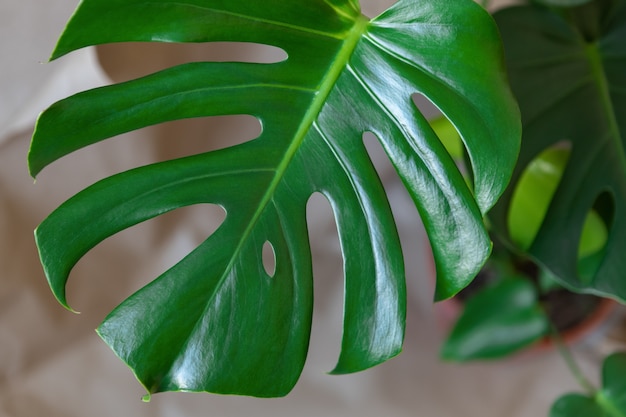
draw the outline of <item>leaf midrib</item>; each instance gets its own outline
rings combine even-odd
[[[272,199],[289,166],[320,112],[341,73],[345,68],[351,55],[367,26],[368,22],[363,16],[356,20],[352,29],[348,34],[333,63],[323,77],[320,87],[313,101],[309,107],[295,133],[294,139],[276,169],[276,173],[261,201],[242,237],[228,266],[228,270],[232,267],[238,254],[269,203]]]
[[[181,2],[171,1],[173,2],[166,3],[176,6],[187,7],[195,9],[198,9],[228,16],[235,17],[245,20],[266,24],[272,26],[277,26],[316,35],[337,39],[342,39],[342,35],[317,30],[307,27],[294,25],[281,21],[272,20],[259,18],[243,14],[210,7],[205,7],[198,5]],[[148,5],[153,3],[144,3]],[[336,8],[332,8],[336,11]]]
[[[592,76],[599,93],[601,104],[604,110],[613,142],[619,151],[623,165],[626,166],[626,162],[622,140],[622,136],[616,116],[616,111],[611,98],[609,83],[607,79],[603,64],[602,56],[597,43],[585,45],[585,53],[591,66]]]
[[[290,165],[308,133],[314,126],[316,119],[340,76],[345,69],[354,50],[367,29],[370,20],[361,14],[355,21],[354,25],[345,38],[342,45],[323,78],[317,93],[297,129],[291,144],[287,149],[284,156],[275,171],[275,175],[268,187],[251,219],[238,242],[229,261],[217,283],[215,288],[221,288],[226,280],[245,244],[259,220],[274,197],[275,193]],[[206,303],[203,311],[198,317],[190,335],[194,333],[209,307],[216,293],[215,291]],[[177,355],[172,362],[171,367],[175,365],[181,355]],[[190,340],[189,336],[182,346],[186,346]],[[182,348],[180,352],[186,352]]]

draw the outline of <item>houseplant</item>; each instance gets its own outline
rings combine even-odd
[[[443,350],[443,356],[459,360],[505,356],[551,333],[574,374],[588,394],[584,401],[580,395],[564,396],[553,405],[551,416],[583,415],[588,416],[624,415],[625,406],[619,398],[624,389],[613,368],[620,369],[624,354],[617,354],[605,359],[603,389],[599,392],[581,374],[564,344],[554,321],[550,320],[547,295],[556,285],[559,293],[568,294],[567,289],[622,300],[619,246],[621,231],[616,223],[624,192],[624,160],[613,162],[613,154],[623,155],[623,126],[626,121],[623,104],[624,84],[623,68],[626,51],[624,47],[626,8],[622,1],[542,1],[543,5],[528,4],[501,10],[495,14],[503,39],[512,88],[520,105],[523,123],[523,136],[520,156],[511,183],[488,217],[493,232],[503,239],[504,245],[491,256],[500,267],[495,285],[478,293],[455,327]],[[539,272],[533,285],[528,281],[532,272]]]
[[[55,297],[66,307],[65,286],[71,267],[96,243],[127,227],[182,206],[206,202],[222,205],[228,216],[217,231],[185,259],[124,302],[107,317],[97,332],[134,371],[149,393],[170,390],[205,391],[263,396],[285,395],[297,381],[306,353],[311,311],[311,266],[303,208],[312,191],[321,191],[330,201],[338,221],[346,276],[344,335],[336,373],[352,372],[375,365],[400,352],[404,327],[404,270],[396,231],[382,188],[361,141],[363,131],[375,132],[419,209],[433,246],[438,275],[436,299],[449,298],[468,284],[488,257],[491,245],[482,218],[504,191],[514,166],[519,143],[519,115],[504,75],[498,32],[489,14],[469,0],[401,1],[374,20],[362,16],[355,0],[273,2],[258,5],[243,1],[188,0],[183,2],[86,0],[81,3],[53,52],[53,60],[83,46],[125,41],[205,42],[212,41],[259,42],[283,48],[289,58],[277,64],[221,63],[189,63],[130,82],[82,93],[57,103],[41,114],[34,135],[28,161],[33,175],[65,154],[123,132],[172,119],[227,114],[250,114],[260,119],[264,130],[258,139],[223,150],[143,167],[102,180],[66,202],[40,225],[35,234],[46,274]],[[471,189],[422,115],[412,106],[411,95],[418,92],[429,98],[461,132],[471,166]],[[259,259],[263,247],[270,246],[276,258],[276,271],[266,271]]]
[[[488,254],[490,245],[481,217],[503,190],[517,153],[519,126],[517,109],[503,77],[497,32],[489,16],[476,3],[438,1],[419,7],[413,2],[401,2],[371,23],[360,15],[356,2],[277,2],[255,6],[243,1],[231,1],[228,5],[197,0],[184,3],[83,1],[60,41],[53,58],[85,45],[126,40],[212,41],[221,40],[262,42],[283,48],[290,58],[277,64],[190,63],[132,82],[83,93],[52,106],[39,119],[28,160],[34,175],[49,162],[73,150],[124,131],[165,120],[215,114],[251,114],[260,118],[265,129],[257,140],[211,153],[144,167],[106,179],[68,201],[38,227],[36,237],[54,295],[66,306],[64,287],[71,266],[94,244],[121,229],[180,206],[203,202],[221,204],[228,214],[222,226],[192,254],[115,310],[98,330],[150,392],[180,389],[269,396],[286,394],[300,374],[307,346],[311,307],[310,260],[303,213],[306,200],[313,191],[323,191],[335,209],[346,263],[346,308],[342,352],[335,372],[350,372],[371,366],[399,352],[403,336],[404,308],[403,261],[384,194],[360,138],[365,130],[376,132],[428,221],[440,269],[439,299],[451,295],[469,282]],[[474,195],[410,99],[417,90],[430,97],[464,132],[476,175]],[[268,241],[276,254],[276,272],[270,278],[259,261],[259,252]],[[415,31],[424,31],[425,44],[416,49],[413,43]],[[493,119],[483,121],[469,116],[493,113]],[[486,47],[468,53],[478,41]],[[449,51],[457,51],[454,62],[448,59]],[[199,293],[209,294],[205,300],[194,296]]]

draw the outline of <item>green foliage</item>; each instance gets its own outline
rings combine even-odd
[[[560,398],[553,406],[550,411],[550,417],[620,417],[620,414],[608,414],[593,398],[579,394],[569,394]]]
[[[429,123],[441,141],[452,158],[459,164],[461,164],[464,156],[464,150],[462,142],[457,131],[452,123],[444,116],[439,116],[429,120]]]
[[[582,5],[591,1],[592,0],[533,0],[535,3],[542,4],[549,6],[558,7],[569,7]]]
[[[545,150],[565,142],[571,153],[559,183],[539,229],[528,250],[529,254],[561,280],[568,288],[626,299],[626,281],[622,278],[626,266],[626,219],[621,215],[626,209],[626,156],[624,152],[626,123],[626,3],[622,0],[595,0],[584,5],[560,11],[534,6],[519,6],[500,11],[494,15],[501,30],[512,88],[522,111],[523,137],[520,157],[510,186],[489,216],[497,232],[508,236],[507,219],[513,194],[526,167]],[[583,224],[593,208],[598,213],[607,230],[606,243],[594,262],[595,268],[585,275],[579,272],[577,262]]]
[[[459,318],[442,348],[441,355],[445,360],[464,361],[482,359],[495,359],[509,355],[531,344],[549,333],[550,326],[547,316],[538,303],[537,292],[532,283],[523,276],[502,277],[494,284],[484,288],[467,300],[462,314]]]
[[[305,0],[252,2],[245,0],[83,0],[63,33],[52,59],[89,45],[129,41],[188,42],[238,41],[272,45],[283,49],[289,58],[276,64],[197,62],[184,64],[133,81],[80,93],[54,104],[39,117],[28,159],[32,175],[68,153],[124,132],[175,119],[244,113],[260,119],[263,133],[254,140],[224,149],[141,167],[101,180],[64,203],[37,227],[36,238],[46,275],[57,299],[69,308],[64,291],[72,266],[100,241],[130,226],[183,206],[204,203],[218,204],[227,211],[223,224],[190,254],[112,311],[97,331],[150,392],[177,390],[272,396],[285,395],[297,381],[306,357],[312,311],[311,259],[305,219],[306,202],[312,193],[320,192],[328,198],[336,216],[345,266],[345,306],[342,350],[334,373],[354,372],[377,364],[400,352],[405,322],[404,265],[397,233],[385,194],[361,139],[365,131],[375,133],[418,207],[432,243],[438,273],[436,298],[451,297],[471,280],[489,255],[490,243],[481,218],[504,190],[517,154],[520,130],[517,107],[508,90],[502,66],[501,47],[496,27],[487,12],[470,0],[402,0],[374,20],[362,15],[356,0]],[[472,165],[474,188],[470,190],[437,136],[411,100],[414,92],[428,97],[459,130]],[[276,271],[269,277],[261,261],[262,248],[269,243],[276,254]]]
[[[562,396],[553,406],[550,412],[550,417],[626,417],[626,381],[623,379],[626,372],[626,353],[614,353],[604,360],[602,371],[602,386],[601,390],[591,395],[586,395],[573,393]]]
[[[540,227],[558,185],[561,180],[570,153],[569,149],[559,147],[545,150],[537,158],[530,162],[520,177],[513,194],[508,214],[508,229],[512,240],[521,250],[526,251],[532,243]],[[581,259],[592,255],[602,250],[606,244],[607,238],[606,228],[602,220],[596,212],[593,210],[588,213],[584,223],[578,249],[578,255]]]

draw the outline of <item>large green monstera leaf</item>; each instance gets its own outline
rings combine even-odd
[[[542,224],[528,249],[529,253],[561,279],[570,288],[626,299],[626,223],[623,214],[626,210],[626,75],[626,2],[622,0],[595,0],[582,6],[564,10],[530,6],[513,7],[496,13],[495,17],[502,33],[511,84],[522,111],[523,137],[519,161],[510,186],[491,214],[496,229],[505,233],[509,206],[518,182],[531,162],[548,149],[560,149],[568,153],[567,162]],[[605,246],[595,255],[595,272],[581,274],[577,265],[577,254],[585,220],[590,212],[596,213],[603,219],[608,233]]]
[[[467,284],[488,257],[491,245],[481,219],[505,188],[517,155],[520,131],[518,110],[505,81],[500,41],[495,24],[484,10],[469,0],[400,1],[376,19],[365,18],[355,0],[228,0],[83,0],[58,43],[53,59],[83,46],[124,41],[204,42],[217,41],[253,42],[282,48],[289,58],[279,63],[192,62],[135,80],[81,93],[54,104],[39,118],[28,159],[33,175],[58,158],[80,148],[120,133],[173,119],[232,114],[249,114],[261,120],[262,133],[254,140],[228,148],[137,168],[105,179],[84,190],[59,207],[37,228],[36,239],[49,284],[59,301],[67,307],[65,287],[71,268],[88,250],[107,237],[133,225],[180,207],[202,203],[220,204],[227,212],[223,224],[188,256],[119,305],[103,322],[97,332],[132,369],[149,393],[178,390],[269,396],[286,395],[296,382],[306,357],[312,312],[312,264],[305,218],[306,202],[317,191],[328,197],[336,217],[345,264],[345,304],[342,349],[334,373],[355,372],[382,362],[401,351],[405,320],[404,264],[396,229],[385,193],[363,143],[363,133],[374,132],[410,192],[424,220],[433,245],[438,275],[436,298],[448,298]],[[414,92],[428,97],[454,124],[462,136],[472,163],[474,186],[470,191],[450,156],[412,100]],[[260,258],[264,245],[275,250],[275,272],[268,274]]]

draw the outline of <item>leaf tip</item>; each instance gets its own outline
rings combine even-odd
[[[51,54],[48,59],[48,62],[52,62],[65,55],[69,52],[65,51],[60,51],[58,47],[56,48],[55,48]]]
[[[67,54],[73,50],[73,49],[69,47],[64,44],[68,43],[65,41],[66,37],[65,31],[58,40],[48,59],[48,62],[51,62]],[[74,48],[75,50],[79,48]]]
[[[81,314],[81,312],[74,309],[66,303],[61,305],[69,311],[75,314]]]
[[[81,314],[81,312],[76,310],[72,307],[71,307],[67,301],[64,291],[62,292],[56,291],[54,287],[51,286],[52,290],[53,293],[58,303],[67,310],[72,313],[77,314]]]
[[[347,374],[352,373],[344,369],[337,364],[332,370],[326,372],[327,375],[334,375],[334,376]]]
[[[39,148],[40,134],[40,125],[44,112],[41,112],[38,117],[35,126],[32,136],[31,141],[27,155],[27,165],[30,176],[34,179],[36,179],[36,177],[41,171],[45,165],[41,161]]]
[[[45,237],[42,237],[41,228],[41,224],[33,231],[36,246],[38,250],[40,259],[44,274],[48,282],[51,291],[59,304],[69,311],[76,314],[80,314],[80,312],[74,309],[68,304],[66,296],[65,288],[68,272],[58,268],[59,265],[55,262],[56,258],[50,254],[49,249],[51,242],[47,241]]]
[[[457,363],[461,361],[453,354],[447,350],[445,345],[444,348],[440,351],[439,356],[440,360],[444,362],[453,363]]]

